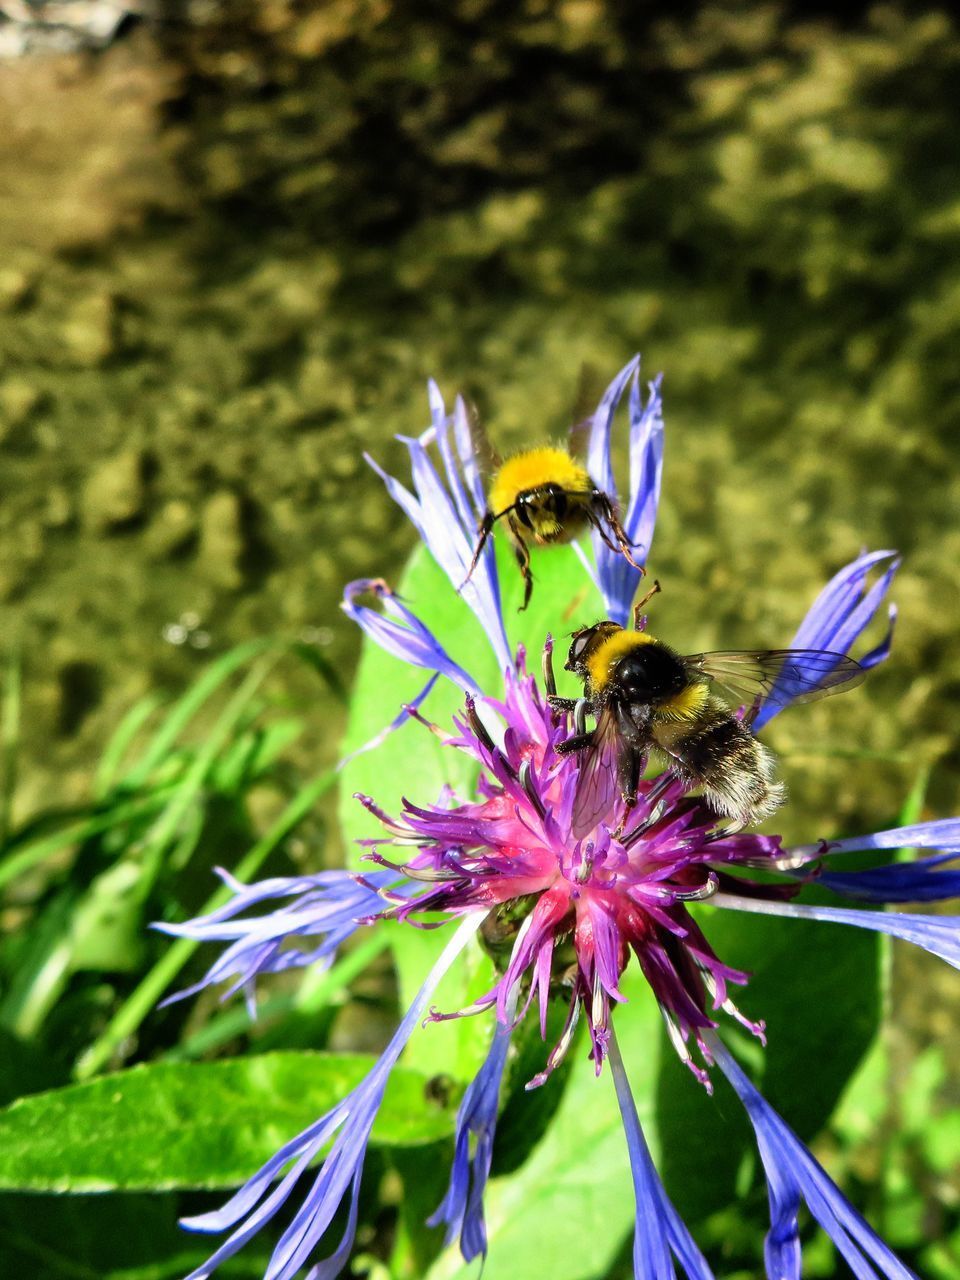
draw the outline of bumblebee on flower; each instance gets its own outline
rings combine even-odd
[[[876,902],[929,901],[957,894],[960,875],[949,866],[960,850],[960,821],[933,822],[840,841],[787,848],[777,836],[730,829],[690,775],[670,767],[657,778],[637,778],[633,796],[614,789],[588,818],[576,810],[583,761],[562,745],[579,730],[574,709],[553,705],[508,640],[492,546],[476,547],[476,532],[487,506],[462,402],[449,418],[437,389],[431,385],[432,426],[421,438],[407,440],[416,493],[380,472],[436,560],[479,619],[503,675],[502,688],[484,690],[408,605],[383,582],[366,580],[348,586],[343,607],[377,644],[428,674],[422,693],[397,714],[404,734],[432,732],[480,769],[472,794],[408,797],[399,813],[386,813],[376,795],[359,797],[385,833],[366,844],[375,870],[233,886],[234,899],[214,916],[166,928],[170,933],[231,943],[206,978],[252,989],[259,974],[329,955],[345,935],[385,917],[437,924],[448,940],[372,1074],[325,1117],[283,1147],[221,1210],[184,1223],[193,1230],[232,1232],[191,1280],[208,1276],[279,1212],[302,1178],[312,1179],[272,1255],[269,1280],[291,1280],[305,1265],[312,1280],[330,1280],[346,1266],[356,1229],[360,1180],[370,1131],[391,1069],[421,1021],[450,1017],[490,1017],[491,1049],[459,1107],[450,1185],[433,1219],[469,1260],[488,1249],[482,1196],[490,1173],[500,1088],[515,1028],[535,1010],[545,1037],[549,1001],[560,992],[566,1021],[528,1087],[543,1086],[572,1047],[582,1019],[597,1073],[609,1064],[623,1121],[636,1201],[634,1274],[666,1280],[677,1274],[707,1280],[711,1268],[667,1196],[644,1140],[615,1029],[625,1009],[622,974],[636,962],[658,1002],[677,1053],[707,1090],[715,1069],[728,1079],[750,1117],[767,1177],[771,1222],[764,1253],[769,1280],[792,1280],[800,1275],[799,1207],[805,1203],[859,1277],[912,1275],[861,1218],[790,1129],[762,1098],[718,1033],[733,1021],[762,1041],[762,1015],[739,994],[749,977],[717,955],[697,918],[698,904],[750,913],[850,924],[907,939],[960,967],[957,918],[806,904],[797,900],[810,879],[840,895]],[[625,627],[652,537],[664,443],[658,382],[642,397],[635,360],[615,378],[593,416],[588,471],[605,494],[616,495],[608,449],[614,413],[628,389],[631,482],[621,521],[638,566],[594,528],[592,562],[585,561],[612,623]],[[883,602],[897,565],[891,552],[863,555],[838,574],[815,601],[790,645],[792,650],[823,651],[844,659]],[[432,1008],[439,981],[477,933],[498,960],[494,982],[467,1009]],[[913,862],[842,874],[828,870],[834,853],[907,847],[941,851]],[[450,725],[431,724],[421,707],[439,676],[464,692],[463,710]],[[821,670],[757,704],[751,727],[757,729],[791,701],[815,691]],[[331,1220],[345,1198],[349,1207],[344,1235],[328,1257],[316,1260]],[[858,663],[868,669],[888,656],[891,631]],[[311,943],[301,952],[279,946],[289,935]],[[307,1174],[311,1161],[332,1142],[319,1173]],[[246,915],[274,898],[285,903],[274,912]],[[362,602],[372,592],[381,608]]]

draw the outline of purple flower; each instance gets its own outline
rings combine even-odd
[[[596,1072],[609,1060],[620,1105],[636,1194],[635,1276],[671,1280],[677,1262],[689,1280],[709,1280],[710,1270],[662,1187],[643,1136],[614,1031],[625,967],[637,963],[656,998],[679,1056],[708,1091],[715,1062],[738,1091],[753,1121],[769,1184],[773,1224],[766,1251],[769,1280],[790,1280],[799,1273],[796,1214],[802,1198],[860,1277],[870,1276],[865,1257],[899,1280],[909,1275],[846,1202],[799,1141],[753,1089],[716,1035],[724,1014],[762,1040],[764,1025],[742,1014],[732,996],[749,978],[715,953],[697,920],[698,904],[867,927],[910,940],[960,966],[957,919],[805,904],[796,900],[809,882],[852,896],[893,901],[915,888],[925,902],[954,889],[954,872],[941,868],[960,852],[960,821],[929,823],[843,841],[784,847],[779,836],[728,830],[701,796],[671,770],[641,783],[636,804],[628,811],[619,796],[590,830],[575,835],[571,817],[581,759],[556,749],[574,730],[566,713],[553,710],[508,644],[492,547],[487,547],[464,593],[504,671],[503,691],[487,697],[420,619],[382,582],[370,580],[348,586],[343,607],[377,644],[413,665],[452,681],[467,697],[444,741],[476,764],[480,779],[470,795],[408,798],[397,815],[387,815],[372,797],[357,797],[382,824],[383,836],[365,843],[381,870],[357,879],[338,872],[235,889],[235,900],[217,914],[168,930],[231,944],[200,985],[226,978],[249,992],[258,973],[305,962],[288,955],[325,959],[352,930],[386,916],[413,925],[462,921],[372,1073],[337,1107],[278,1152],[220,1211],[188,1222],[192,1230],[233,1232],[191,1280],[210,1275],[286,1203],[310,1162],[332,1138],[334,1144],[273,1254],[267,1280],[289,1280],[313,1255],[349,1192],[347,1230],[332,1255],[309,1271],[310,1280],[331,1280],[346,1263],[356,1223],[359,1182],[370,1131],[388,1076],[441,978],[477,928],[498,964],[497,978],[467,1009],[430,1010],[430,1019],[491,1015],[491,1050],[460,1105],[449,1188],[434,1217],[469,1260],[487,1251],[482,1202],[492,1155],[498,1100],[513,1029],[535,1009],[545,1038],[548,1002],[562,976],[567,1003],[565,1024],[528,1087],[542,1086],[570,1048],[578,1022],[586,1022]],[[379,472],[456,589],[464,582],[485,501],[461,401],[450,418],[431,383],[432,427],[408,445],[415,492]],[[609,454],[611,423],[628,384],[631,461],[624,527],[643,557],[652,537],[662,458],[659,382],[643,404],[634,360],[611,383],[592,421],[588,466],[599,486],[614,493]],[[897,567],[890,552],[862,556],[839,573],[815,601],[792,644],[846,654],[877,611]],[[640,574],[599,541],[595,546],[595,578],[612,619],[625,623]],[[920,862],[840,874],[822,870],[831,853],[903,847],[938,850]],[[280,896],[291,901],[260,918],[239,914]],[[384,613],[357,604],[364,590],[379,597]],[[889,650],[890,634],[862,663],[880,662]],[[867,574],[885,561],[886,571],[867,589]],[[759,725],[789,700],[781,694]]]
[[[396,918],[411,920],[421,912],[462,913],[486,908],[504,952],[499,979],[467,1009],[434,1018],[495,1011],[500,1037],[538,1003],[542,1026],[557,953],[564,946],[569,1005],[566,1026],[531,1085],[542,1084],[567,1051],[579,1017],[587,1021],[596,1068],[611,1060],[634,1173],[637,1208],[634,1258],[637,1276],[671,1277],[674,1257],[689,1277],[709,1276],[710,1272],[655,1175],[615,1046],[614,1023],[620,1001],[619,979],[630,960],[638,961],[660,1005],[678,1054],[708,1090],[713,1061],[732,1073],[715,1031],[724,1013],[763,1039],[763,1026],[744,1017],[730,993],[748,977],[717,957],[695,919],[697,903],[708,898],[711,906],[846,923],[888,932],[960,964],[960,921],[954,917],[887,914],[794,902],[805,883],[825,882],[818,865],[832,850],[825,842],[788,848],[775,836],[726,832],[703,802],[670,774],[642,783],[637,807],[628,815],[620,808],[579,841],[569,827],[577,761],[555,750],[571,727],[545,704],[534,681],[520,669],[508,675],[504,698],[486,704],[501,716],[504,731],[494,739],[471,699],[448,745],[473,755],[482,768],[476,798],[458,804],[418,805],[408,800],[401,815],[390,819],[384,844],[417,849],[403,870],[425,882],[423,892],[390,909]],[[795,1198],[801,1194],[845,1257],[851,1257],[851,1239],[897,1278],[910,1274],[859,1220],[800,1143],[775,1117],[757,1131],[774,1198],[775,1228],[767,1254],[770,1280],[795,1276]],[[940,846],[957,841],[957,822],[923,824],[839,843],[853,847]],[[498,1074],[495,1051],[482,1071],[465,1112],[482,1115],[477,1129],[488,1138]],[[458,1134],[458,1165],[441,1216],[448,1224],[460,1221],[467,1195],[464,1111]],[[468,1259],[483,1247],[481,1230],[461,1242]],[[513,1013],[513,992],[527,989],[524,1007]]]
[[[381,872],[379,914],[402,920],[466,919],[499,947],[503,965],[498,980],[467,1009],[430,1013],[432,1018],[492,1013],[492,1049],[460,1106],[451,1185],[433,1221],[445,1223],[468,1260],[486,1251],[482,1198],[490,1167],[498,1095],[512,1028],[537,1004],[542,1024],[561,946],[569,1000],[567,1024],[531,1085],[541,1085],[569,1048],[578,1019],[587,1023],[597,1070],[610,1059],[623,1116],[637,1199],[635,1262],[637,1276],[670,1277],[674,1257],[686,1276],[701,1280],[711,1272],[657,1179],[636,1115],[613,1033],[622,972],[635,959],[651,985],[680,1056],[708,1089],[715,1060],[746,1099],[746,1090],[715,1034],[722,1013],[762,1038],[763,1027],[740,1013],[730,992],[748,978],[718,958],[695,919],[697,904],[853,923],[894,933],[959,963],[957,918],[889,914],[800,904],[793,900],[831,850],[821,842],[787,849],[777,836],[724,832],[713,813],[672,774],[644,782],[637,806],[628,819],[621,807],[583,839],[574,839],[569,829],[576,759],[555,750],[570,728],[522,669],[508,672],[503,698],[484,700],[484,717],[470,698],[448,741],[451,749],[471,754],[482,770],[475,797],[425,806],[409,801],[394,819],[363,798],[386,828],[379,847],[409,854],[397,894],[398,868]],[[462,932],[431,976],[378,1066],[346,1101],[286,1147],[220,1212],[189,1223],[194,1230],[235,1230],[196,1279],[230,1255],[285,1202],[313,1156],[336,1134],[333,1149],[275,1253],[269,1276],[288,1277],[312,1255],[348,1189],[355,1207],[360,1169],[387,1075],[464,936]],[[771,1187],[774,1227],[767,1253],[770,1278],[794,1276],[796,1196],[801,1195],[844,1254],[877,1239],[859,1220],[789,1129],[750,1094],[751,1113]],[[957,823],[928,823],[846,842],[849,846],[886,848],[905,841],[934,848],[957,840]],[[346,1259],[353,1218],[344,1241],[314,1275],[331,1278]],[[495,712],[502,726],[496,742],[487,725]],[[276,895],[276,885],[252,891],[260,900]],[[909,1275],[894,1259],[883,1275]],[[869,1257],[893,1259],[879,1242]],[[269,1182],[286,1170],[276,1191],[268,1194]]]

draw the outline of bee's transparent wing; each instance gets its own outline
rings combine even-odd
[[[479,414],[477,407],[472,401],[465,401],[465,415],[474,454],[482,476],[492,477],[501,465],[502,459],[490,440]]]
[[[865,669],[848,656],[823,650],[785,649],[781,650],[713,652],[687,656],[683,662],[693,676],[706,677],[719,686],[733,701],[750,705],[758,701],[780,708],[795,702],[810,702],[858,685],[866,675]]]
[[[605,384],[600,371],[596,366],[588,362],[582,362],[579,369],[577,386],[573,406],[572,423],[568,431],[568,447],[572,457],[585,464],[594,411],[602,397]]]
[[[591,831],[597,823],[606,817],[614,807],[619,789],[619,763],[620,745],[615,714],[609,705],[600,714],[590,745],[582,752],[575,796],[572,810],[571,829],[575,838],[580,839]]]

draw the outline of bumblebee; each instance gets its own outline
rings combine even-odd
[[[700,786],[712,808],[741,826],[767,817],[784,801],[785,787],[773,780],[774,758],[755,738],[749,726],[762,700],[773,705],[811,701],[853,686],[865,676],[864,668],[847,656],[820,650],[733,651],[682,655],[642,630],[626,630],[610,620],[575,632],[565,666],[583,681],[584,698],[577,700],[556,697],[548,658],[544,663],[550,703],[558,709],[576,711],[580,733],[557,746],[559,753],[584,751],[572,813],[572,834],[581,839],[613,808],[618,790],[629,809],[636,801],[639,781],[651,751],[665,757],[673,773],[692,786]],[[719,686],[736,705],[748,705],[741,719],[712,691]],[[595,716],[596,728],[586,732],[584,714]]]
[[[478,540],[464,584],[470,579],[485,545],[498,521],[503,519],[524,581],[524,599],[520,612],[528,607],[533,587],[528,539],[539,546],[570,542],[589,527],[595,529],[609,548],[620,553],[642,574],[646,571],[632,557],[630,542],[620,522],[615,499],[601,490],[594,482],[585,468],[565,448],[545,446],[522,452],[500,463],[494,459],[495,469],[488,496],[488,505],[480,523]],[[483,447],[488,457],[494,457],[485,441]]]

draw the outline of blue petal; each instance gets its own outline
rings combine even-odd
[[[960,869],[940,870],[940,866],[957,861],[960,854],[954,852],[941,854],[907,863],[896,863],[881,867],[848,872],[824,872],[818,878],[817,883],[840,895],[880,903],[908,903],[941,901],[960,896]]]
[[[710,1052],[743,1102],[755,1132],[767,1179],[771,1226],[764,1245],[768,1280],[801,1280],[801,1257],[797,1218],[803,1201],[832,1240],[858,1280],[877,1280],[878,1273],[887,1280],[918,1280],[915,1274],[892,1252],[845,1197],[797,1136],[757,1091],[714,1031],[703,1034]]]
[[[863,555],[836,574],[816,598],[790,643],[789,648],[822,650],[846,655],[876,613],[900,564],[894,551],[883,551]],[[772,697],[760,710],[754,721],[754,728],[760,730],[793,699]],[[885,658],[890,648],[895,610],[890,613],[890,627],[884,641],[866,656],[862,664],[870,667]],[[893,561],[869,590],[863,590],[871,569],[885,560]],[[817,681],[811,680],[809,690],[817,688]],[[794,697],[805,690],[798,686]]]
[[[671,1255],[676,1257],[689,1280],[714,1280],[713,1273],[666,1193],[658,1175],[644,1137],[615,1034],[611,1029],[608,1053],[629,1152],[636,1202],[636,1214],[633,1257],[635,1280],[675,1280],[675,1271]]]
[[[487,1058],[467,1090],[458,1110],[454,1157],[448,1190],[438,1209],[427,1221],[431,1227],[447,1222],[445,1244],[450,1245],[459,1235],[461,1252],[467,1263],[479,1254],[486,1255],[487,1241],[483,1210],[483,1197],[491,1164],[501,1082],[513,1028],[498,1021]],[[470,1159],[470,1140],[472,1134],[476,1140],[474,1155]]]
[[[630,429],[630,497],[623,525],[630,541],[636,545],[635,558],[644,562],[651,546],[655,526],[662,476],[664,444],[664,431],[661,390],[662,374],[656,376],[648,385],[649,396],[644,406],[640,390],[639,377],[636,373],[632,381],[629,407]]]
[[[919,946],[949,963],[952,967],[960,968],[960,917],[950,916],[897,913],[753,899],[719,892],[711,900],[712,906],[754,913],[847,924],[890,935]]]
[[[209,914],[180,923],[156,922],[152,927],[166,934],[206,942],[232,942],[199,982],[165,999],[160,1007],[191,996],[206,987],[232,981],[223,999],[242,987],[248,992],[248,1002],[254,1015],[253,985],[259,974],[306,966],[321,960],[330,963],[341,944],[354,933],[362,921],[382,911],[386,906],[376,890],[398,882],[393,871],[371,873],[362,884],[350,872],[334,870],[303,877],[277,877],[246,886],[219,867],[216,871],[233,892],[232,900]],[[275,898],[293,899],[286,905],[267,914],[236,919],[243,912]],[[307,948],[289,946],[292,939],[319,939],[315,946]]]
[[[360,579],[349,583],[345,589],[341,608],[382,648],[409,664],[442,674],[467,693],[477,696],[482,692],[471,676],[452,659],[434,635],[381,579]],[[355,603],[356,597],[368,593],[374,594],[382,601],[385,614]]]
[[[592,417],[587,452],[587,469],[592,479],[611,499],[617,497],[617,489],[613,471],[610,444],[611,429],[614,415],[629,381],[639,367],[640,358],[637,354],[619,372],[606,389]],[[598,546],[603,547],[602,540],[595,539],[594,544],[599,564],[600,558]]]
[[[795,848],[790,852],[815,854],[820,851],[825,855],[876,849],[897,850],[912,848],[927,848],[960,853],[960,818],[936,820],[889,829],[874,833],[830,841],[820,845],[806,845]]]
[[[631,555],[641,564],[645,563],[654,534],[662,473],[664,434],[659,376],[649,384],[649,395],[645,406],[642,401],[638,373],[634,370],[631,385],[629,405],[630,437],[630,489],[622,520],[627,539],[634,545]],[[627,626],[641,574],[623,555],[609,549],[595,533],[593,539],[597,563],[597,576],[609,618]]]
[[[428,680],[421,690],[408,702],[404,704],[392,721],[366,742],[346,755],[340,758],[335,767],[337,773],[357,757],[377,748],[395,731],[407,723],[413,712],[419,709],[432,691],[439,677],[439,673],[435,672]]]
[[[465,582],[478,539],[479,523],[486,505],[464,404],[458,397],[451,425],[437,384],[431,380],[428,386],[432,426],[418,438],[398,437],[407,447],[416,496],[366,454],[367,461],[384,482],[389,493],[413,523],[428,550],[478,618],[502,668],[511,665],[512,657],[504,626],[494,548],[489,539],[469,580]],[[435,443],[443,465],[443,479],[433,463],[427,446]],[[452,424],[453,448],[449,439]]]
[[[960,819],[943,819],[812,845],[800,846],[789,851],[794,855],[829,858],[837,854],[875,850],[899,850],[923,848],[945,851],[940,855],[876,868],[842,872],[824,871],[817,882],[841,895],[877,902],[906,902],[937,901],[960,896],[960,871],[938,869],[956,860],[960,850]]]
[[[886,660],[891,650],[893,637],[898,615],[898,609],[896,605],[891,603],[888,607],[888,627],[883,639],[879,644],[865,654],[860,656],[857,660],[863,669],[868,670]]]
[[[612,466],[610,439],[614,415],[628,384],[632,380],[629,408],[630,434],[630,488],[627,502],[620,505],[624,530],[629,540],[637,545],[633,558],[643,563],[653,536],[662,468],[663,434],[659,378],[650,385],[650,394],[645,407],[640,394],[638,374],[639,356],[635,356],[618,374],[607,388],[592,418],[587,457],[588,472],[597,486],[613,500],[617,500],[617,489]],[[619,552],[609,548],[595,529],[591,535],[596,567],[594,578],[604,598],[607,615],[622,625],[627,625],[633,600],[641,575]]]

